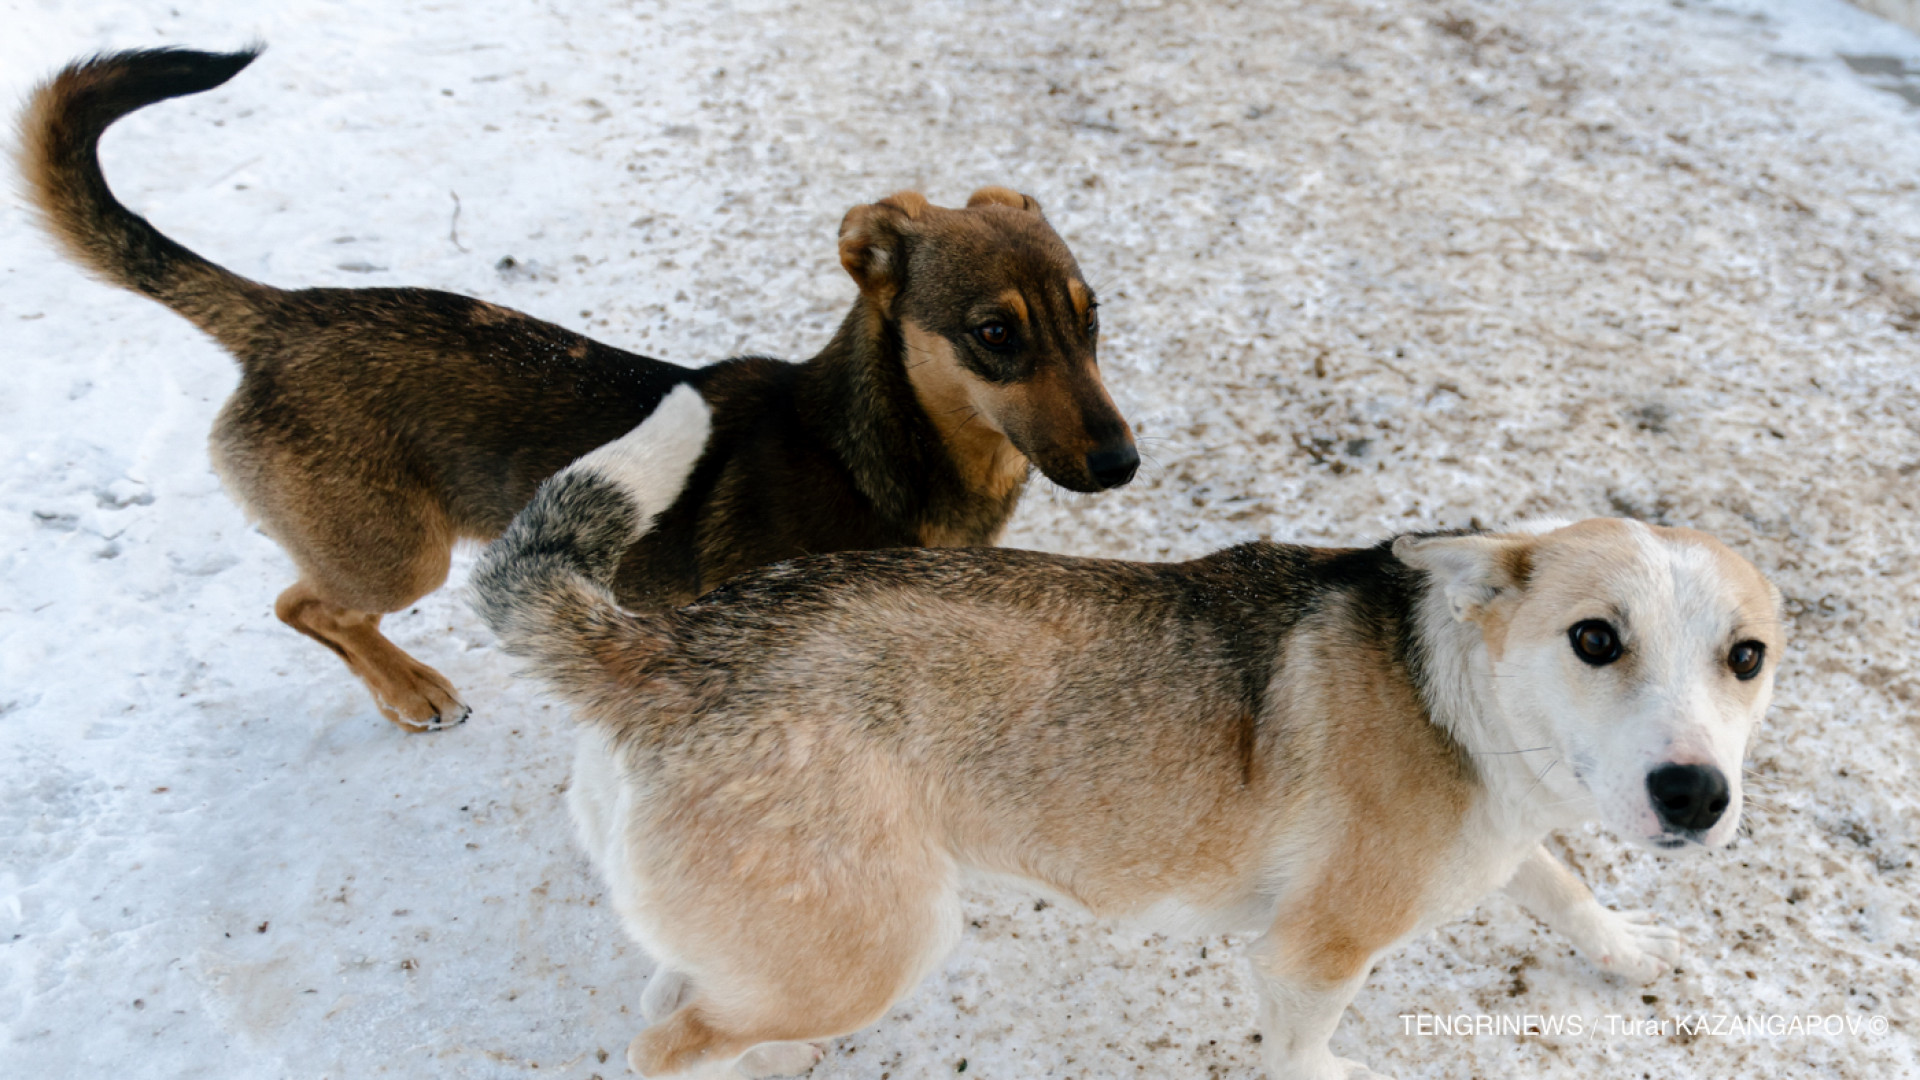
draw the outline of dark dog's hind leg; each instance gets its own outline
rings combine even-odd
[[[210,440],[211,457],[226,487],[292,559],[298,569],[298,582],[280,595],[274,609],[282,622],[328,647],[366,684],[383,716],[408,732],[442,729],[463,722],[470,712],[446,678],[388,641],[379,631],[382,616],[404,610],[445,583],[457,534],[438,491],[359,403],[340,396],[329,398],[295,379],[262,380],[250,373],[224,408]]]
[[[358,611],[326,600],[305,580],[282,592],[275,606],[276,615],[286,624],[326,646],[340,656],[369,689],[382,715],[406,731],[435,731],[464,722],[470,713],[447,678],[409,655],[380,634],[381,613]]]

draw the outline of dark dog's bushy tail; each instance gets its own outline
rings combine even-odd
[[[587,711],[587,715],[607,722],[626,711],[621,706],[652,677],[652,660],[672,642],[672,616],[632,613],[617,606],[611,586],[623,554],[679,496],[701,455],[711,430],[711,413],[696,389],[684,384],[668,395],[645,421],[626,436],[591,453],[545,482],[501,538],[490,545],[473,577],[474,605],[510,653],[530,661],[533,673]]]
[[[74,259],[106,280],[164,303],[221,340],[243,329],[254,298],[271,291],[213,264],[165,236],[115,199],[100,169],[96,147],[104,130],[124,115],[161,100],[205,91],[222,85],[256,58],[259,47],[225,55],[172,48],[103,54],[71,64],[34,91],[20,121],[20,165],[31,199],[43,214],[47,226]]]

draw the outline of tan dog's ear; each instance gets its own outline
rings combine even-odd
[[[1448,537],[1403,536],[1393,541],[1393,555],[1408,565],[1428,572],[1442,588],[1455,618],[1460,621],[1479,621],[1498,598],[1524,589],[1531,579],[1534,537],[1522,535],[1476,535]]]
[[[1043,216],[1040,204],[1030,196],[1022,194],[1000,186],[987,186],[976,191],[969,198],[966,205],[969,209],[990,204],[1002,205]]]
[[[930,205],[918,192],[903,191],[872,204],[855,207],[847,213],[840,227],[839,253],[842,264],[864,294],[883,310],[889,310],[891,302],[901,283],[903,270],[903,239],[913,231],[914,223],[925,215]]]

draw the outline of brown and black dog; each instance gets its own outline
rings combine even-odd
[[[242,278],[175,243],[114,199],[99,168],[96,145],[105,127],[138,107],[222,85],[258,55],[164,49],[97,56],[71,65],[37,90],[23,115],[21,165],[33,199],[70,255],[101,277],[176,309],[237,357],[243,375],[210,436],[213,461],[228,489],[293,558],[301,575],[275,605],[280,619],[335,651],[368,686],[385,716],[410,731],[460,722],[469,712],[446,679],[381,636],[379,620],[443,584],[455,540],[496,538],[549,474],[640,424],[675,386],[689,383],[713,410],[712,438],[656,528],[630,552],[619,577],[622,599],[647,606],[680,604],[748,568],[803,554],[907,546],[992,544],[1009,520],[1032,463],[1057,484],[1084,493],[1126,484],[1139,462],[1128,426],[1108,396],[1096,367],[1096,301],[1070,253],[1031,198],[997,186],[978,190],[961,210],[938,208],[910,191],[850,211],[840,227],[839,256],[861,293],[831,341],[804,364],[748,356],[692,370],[623,351],[482,300],[421,289],[278,289]]]

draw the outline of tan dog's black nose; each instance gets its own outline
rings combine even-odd
[[[1723,815],[1731,801],[1729,787],[1723,772],[1712,766],[1673,764],[1655,770],[1647,776],[1647,788],[1658,817],[1669,831],[1697,833],[1710,829]]]
[[[1086,461],[1089,472],[1101,489],[1108,489],[1124,485],[1133,478],[1139,463],[1139,455],[1132,444],[1123,444],[1117,447],[1098,449],[1088,454]]]

